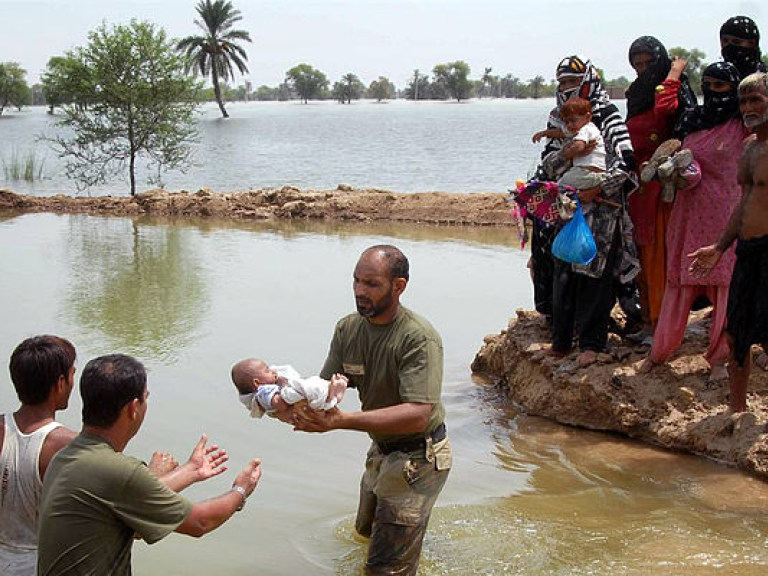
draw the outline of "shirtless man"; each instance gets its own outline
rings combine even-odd
[[[0,573],[4,576],[33,576],[36,570],[38,513],[42,482],[53,456],[73,439],[77,434],[54,421],[56,412],[67,408],[74,381],[76,353],[74,346],[64,338],[48,335],[30,337],[18,345],[12,354],[10,362],[11,377],[21,404],[17,412],[0,415],[0,475],[2,479],[0,490]]]
[[[738,176],[742,191],[741,201],[731,215],[729,222],[716,244],[701,248],[692,254],[691,272],[700,277],[706,276],[733,242],[737,241],[736,251],[737,259],[730,285],[727,313],[727,329],[732,359],[729,365],[730,410],[741,413],[747,409],[746,396],[751,367],[750,346],[759,343],[768,353],[768,87],[765,73],[757,72],[743,79],[738,87],[740,109],[745,126],[753,132],[753,138],[747,143],[741,157]]]

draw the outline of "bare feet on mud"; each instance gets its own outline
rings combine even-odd
[[[729,376],[726,365],[716,365],[711,368],[711,371],[708,379],[708,383],[717,383],[722,382],[727,380]]]
[[[637,367],[636,372],[639,374],[646,374],[650,372],[656,365],[651,359],[650,357],[647,357],[641,361]]]

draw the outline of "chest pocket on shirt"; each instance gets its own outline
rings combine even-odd
[[[353,386],[357,386],[362,382],[365,375],[365,366],[362,364],[354,363],[350,363],[344,362],[342,365],[344,374],[349,378]]]

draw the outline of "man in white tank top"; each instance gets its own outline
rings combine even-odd
[[[12,354],[10,364],[11,378],[22,406],[15,413],[0,415],[0,576],[32,576],[36,573],[38,519],[43,478],[53,456],[75,437],[76,433],[55,422],[55,412],[66,408],[74,383],[76,351],[70,342],[60,337],[46,335],[29,338],[18,345]]]

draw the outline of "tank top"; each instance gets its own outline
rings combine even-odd
[[[12,564],[23,560],[20,556],[32,556],[33,564],[37,547],[37,529],[42,483],[39,473],[39,458],[42,446],[48,434],[62,425],[57,422],[52,422],[41,427],[30,434],[25,434],[19,431],[13,414],[4,414],[4,437],[0,462],[0,565],[3,576],[14,573]]]

